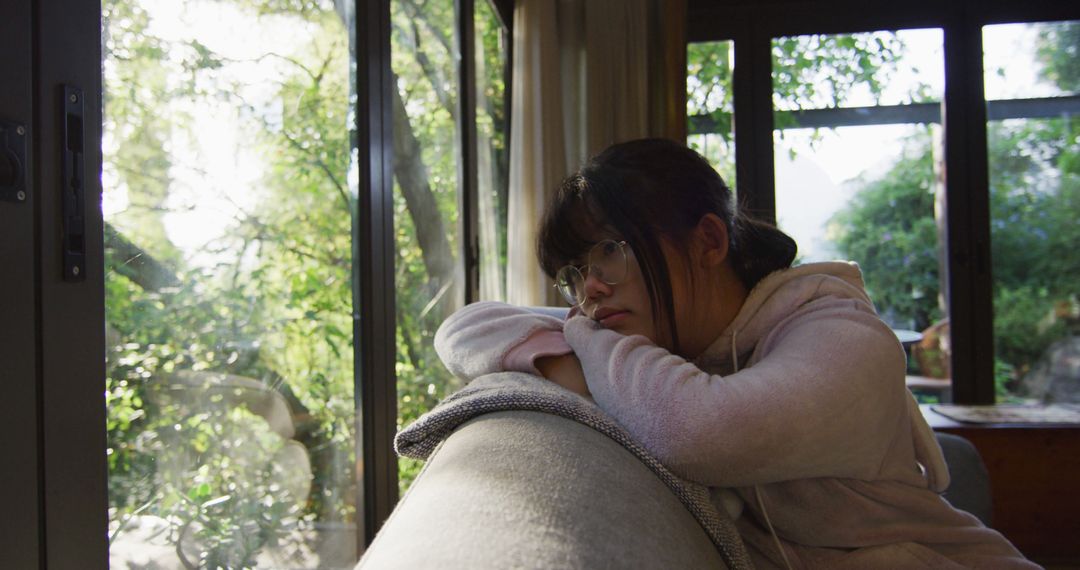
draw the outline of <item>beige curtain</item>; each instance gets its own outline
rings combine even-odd
[[[685,92],[685,44],[686,0],[517,0],[514,15],[514,48],[509,182],[507,302],[524,305],[562,305],[535,258],[536,230],[545,205],[559,183],[589,157],[612,143],[649,136],[686,140]]]

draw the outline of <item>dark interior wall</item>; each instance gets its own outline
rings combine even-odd
[[[925,26],[941,26],[943,18],[967,12],[984,24],[1023,21],[1074,19],[1078,17],[1078,3],[1071,0],[947,0],[943,1],[911,0],[900,3],[863,2],[850,0],[688,0],[689,42],[717,38],[708,32],[727,17],[744,16],[751,13],[765,17],[770,28],[782,29],[786,33],[838,33]]]

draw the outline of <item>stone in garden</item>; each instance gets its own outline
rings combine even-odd
[[[1067,337],[1052,344],[1032,369],[1020,382],[1020,393],[1028,397],[1036,398],[1045,403],[1080,403],[1080,336]]]

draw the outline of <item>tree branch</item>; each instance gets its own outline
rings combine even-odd
[[[147,291],[157,291],[166,287],[180,285],[180,280],[172,270],[126,238],[110,224],[106,222],[104,226],[104,244],[106,250],[111,250],[116,259],[116,264],[113,270],[131,280]]]
[[[338,194],[346,208],[351,208],[351,204],[345,186],[337,177],[330,167],[314,153],[305,148],[282,128],[281,134],[285,139],[294,149],[307,156],[308,163],[319,168],[327,177],[336,189]]]
[[[394,158],[394,172],[405,199],[407,208],[413,221],[429,281],[435,291],[445,284],[454,282],[455,257],[451,249],[444,222],[442,218],[421,157],[421,147],[412,129],[400,92],[392,88],[392,107]],[[446,297],[452,300],[441,304],[446,311],[453,311],[458,306],[458,296],[455,291]]]
[[[440,105],[456,120],[457,114],[456,106],[449,94],[443,87],[446,78],[433,64],[421,47],[418,27],[414,19],[411,24],[411,35],[399,26],[394,26],[402,37],[408,42],[407,46],[412,52],[425,77],[432,88]]]
[[[304,73],[317,82],[319,74],[317,74],[297,59],[284,55],[273,52],[270,52],[254,58],[242,59],[237,59],[222,57],[220,61],[232,63],[259,63],[266,59],[271,58],[280,59],[293,65],[304,71]]]
[[[451,59],[455,51],[454,44],[446,34],[440,29],[432,24],[429,18],[424,16],[424,8],[426,8],[426,1],[423,5],[419,6],[412,0],[402,0],[402,4],[407,8],[414,24],[417,21],[421,21],[426,29],[431,33],[442,46]]]

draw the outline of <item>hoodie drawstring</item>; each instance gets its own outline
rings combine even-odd
[[[737,332],[733,330],[732,334],[731,347],[731,351],[733,362],[734,372],[738,372],[739,368],[738,357],[736,347],[736,340]]]
[[[762,496],[759,485],[755,485],[754,488],[758,506],[761,510],[774,542],[783,560],[785,567],[789,570],[793,570],[785,551],[770,521]]]
[[[789,570],[793,570],[785,551],[771,522],[763,500],[759,485],[755,485],[754,488],[758,506],[761,511],[774,542],[783,560],[785,567]],[[737,331],[733,330],[731,340],[731,350],[734,372],[738,373],[739,367],[736,339],[737,339]]]

